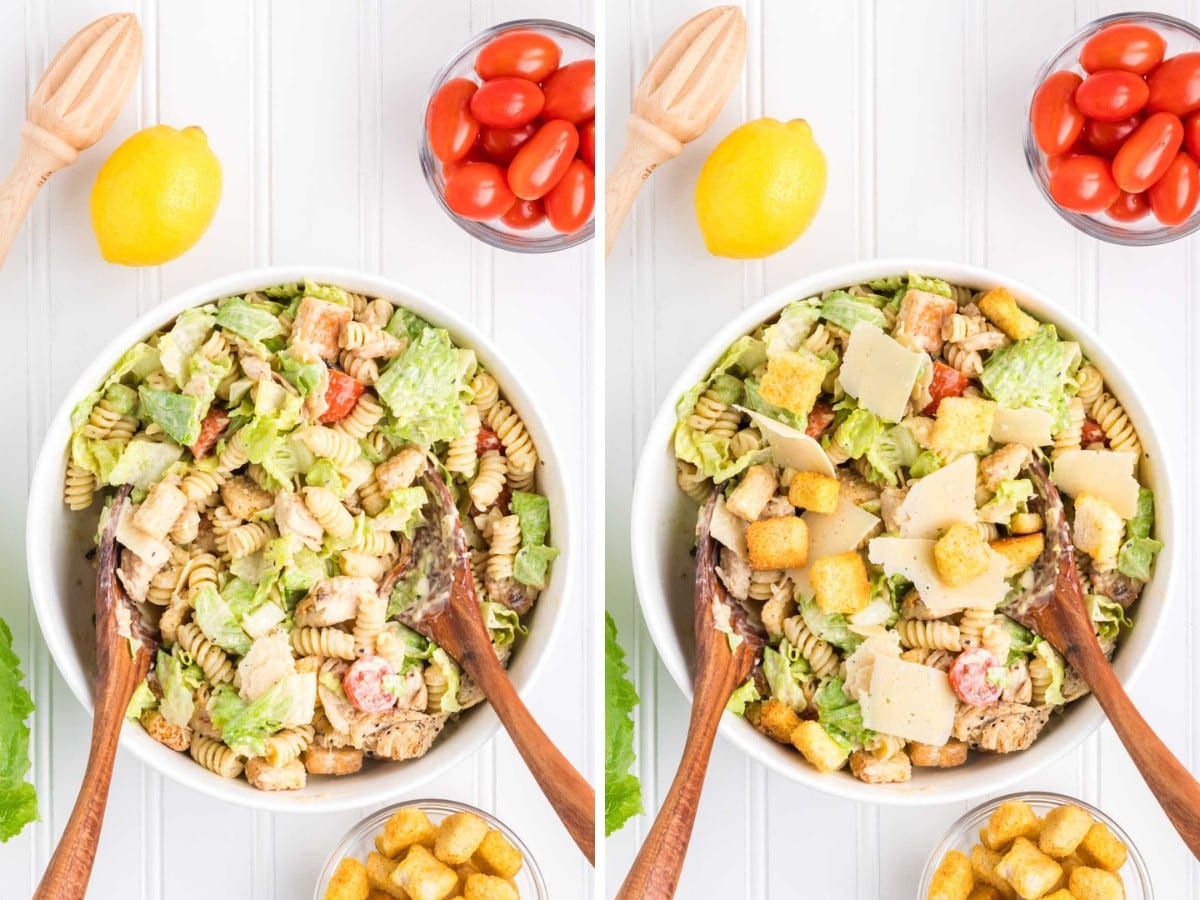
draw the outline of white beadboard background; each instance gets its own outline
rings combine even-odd
[[[1200,345],[1200,275],[1195,238],[1148,250],[1103,245],[1074,232],[1043,201],[1026,172],[1019,138],[1033,76],[1044,59],[1079,26],[1101,15],[1143,6],[1200,21],[1200,3],[1181,0],[1138,3],[1050,0],[862,0],[746,0],[749,46],[744,78],[711,131],[652,177],[607,265],[607,548],[607,597],[630,655],[643,702],[636,714],[638,767],[649,811],[657,810],[679,759],[689,711],[639,619],[628,562],[627,518],[634,467],[650,422],[677,372],[716,328],[766,292],[820,268],[875,256],[922,255],[980,263],[1037,286],[1095,327],[1148,396],[1162,430],[1184,513],[1186,547],[1197,547],[1195,437],[1200,431],[1200,372],[1192,360]],[[679,897],[912,899],[930,849],[966,804],[900,810],[852,804],[799,787],[745,759],[718,739]],[[808,119],[829,161],[829,187],[816,222],[795,245],[764,262],[739,263],[706,254],[692,212],[692,189],[705,156],[737,123],[760,116]],[[1081,748],[1021,787],[1063,791],[1102,806],[1127,828],[1148,859],[1160,898],[1200,897],[1200,873],[1107,725]],[[1199,571],[1194,561],[1181,574],[1177,603],[1158,652],[1133,694],[1148,719],[1194,772],[1200,769],[1200,618],[1193,599]],[[608,160],[619,153],[632,90],[655,50],[677,25],[709,4],[702,0],[611,0],[606,4]],[[641,817],[608,841],[607,893],[613,895],[650,821]]]
[[[442,213],[422,180],[415,148],[426,92],[433,73],[475,33],[490,24],[541,15],[593,26],[592,4],[583,0],[456,0],[449,2],[306,0],[141,0],[134,7],[146,35],[142,80],[109,135],[45,187],[0,276],[7,348],[2,361],[6,438],[0,448],[0,568],[4,575],[0,613],[12,626],[38,709],[33,720],[33,765],[42,821],[0,849],[0,898],[30,897],[69,813],[85,761],[90,721],[56,672],[28,604],[23,547],[27,481],[49,417],[85,363],[119,327],[176,292],[218,275],[262,264],[334,264],[376,271],[427,293],[490,332],[547,409],[575,478],[579,511],[599,508],[599,457],[598,430],[589,422],[599,358],[592,292],[594,273],[592,246],[537,258],[508,254],[473,241]],[[367,810],[320,816],[268,815],[215,801],[175,785],[121,752],[89,897],[99,898],[304,900],[332,846]],[[164,267],[139,271],[107,264],[98,256],[87,214],[88,193],[106,155],[138,128],[159,123],[203,126],[224,168],[224,196],[215,221],[196,249]],[[501,735],[449,774],[419,789],[422,795],[464,800],[494,811],[528,840],[557,899],[590,894],[593,876],[530,779],[507,736]],[[0,166],[15,158],[27,99],[51,55],[78,27],[117,8],[102,0],[3,0],[0,4]],[[598,566],[581,564],[570,615],[545,674],[526,699],[570,759],[593,781],[592,668],[586,664],[595,633],[589,613]],[[585,547],[599,544],[596,516],[582,515]]]

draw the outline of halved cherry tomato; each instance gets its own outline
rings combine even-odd
[[[932,378],[929,387],[931,401],[922,412],[923,415],[935,415],[942,399],[948,397],[958,397],[962,395],[969,384],[969,378],[959,371],[938,361],[934,361]]]
[[[594,118],[579,128],[580,140],[579,156],[594,172],[595,168],[595,122]]]
[[[948,673],[951,688],[962,702],[972,706],[987,706],[999,700],[1002,693],[1002,688],[988,679],[989,670],[997,667],[1001,664],[990,652],[980,647],[972,647],[961,652],[952,663]]]
[[[1119,149],[1112,162],[1112,176],[1119,188],[1132,193],[1138,193],[1147,189],[1162,176],[1180,149],[1183,139],[1183,124],[1175,114],[1159,112],[1148,117]]]
[[[1103,70],[1089,75],[1077,88],[1074,95],[1074,102],[1079,111],[1089,118],[1106,122],[1114,122],[1126,119],[1137,113],[1145,106],[1150,94],[1150,88],[1142,77],[1131,72],[1119,70]]]
[[[507,76],[518,77],[534,82],[541,82],[556,70],[561,58],[561,48],[548,36],[535,32],[519,30],[513,30],[502,33],[483,47],[475,60],[475,72],[485,81]]]
[[[1108,443],[1107,436],[1102,427],[1094,420],[1089,418],[1084,421],[1081,431],[1081,445],[1085,447],[1095,443]]]
[[[835,414],[831,406],[821,401],[817,401],[807,417],[806,433],[811,439],[818,440],[833,421]]]
[[[1177,55],[1166,60],[1147,77],[1150,94],[1146,107],[1149,113],[1168,112],[1180,117],[1184,117],[1200,108],[1200,52],[1191,52]]]
[[[477,453],[482,454],[489,450],[500,450],[503,445],[496,433],[486,426],[481,426],[477,439]]]
[[[436,157],[444,162],[455,161],[465,156],[474,144],[480,125],[470,111],[470,103],[479,86],[464,78],[455,78],[445,83],[432,97],[426,111],[425,124],[430,148]]]
[[[594,174],[583,160],[573,159],[563,175],[544,197],[545,212],[550,225],[558,232],[569,234],[578,230],[590,219],[595,199]]]
[[[579,143],[578,132],[570,122],[559,119],[543,124],[535,135],[521,147],[508,169],[508,182],[515,196],[528,200],[541,198],[556,185],[566,172],[578,149]]]
[[[211,408],[202,421],[200,431],[196,441],[189,448],[195,460],[200,460],[209,455],[216,444],[221,434],[230,421],[230,416],[225,410],[217,408]]]
[[[1088,73],[1117,68],[1145,76],[1163,61],[1166,49],[1165,39],[1150,27],[1132,23],[1115,23],[1094,34],[1082,47],[1079,57],[1080,64]]]
[[[480,145],[483,151],[490,160],[507,165],[515,156],[520,147],[536,133],[537,126],[531,122],[515,128],[495,128],[488,126],[481,128]]]
[[[542,90],[533,82],[522,78],[504,77],[485,82],[471,98],[471,114],[483,125],[501,128],[515,128],[532,121],[542,112],[545,100]]]
[[[319,418],[319,422],[327,424],[339,421],[351,413],[364,390],[364,385],[348,375],[331,368],[328,372],[329,380],[325,395],[326,409]]]
[[[1052,197],[1059,206],[1072,211],[1084,213],[1097,213],[1103,211],[1118,198],[1120,190],[1113,178],[1108,161],[1100,157],[1092,155],[1081,155],[1062,162],[1050,177],[1049,190]]]
[[[1162,177],[1149,187],[1147,194],[1150,206],[1156,218],[1164,225],[1171,226],[1181,224],[1191,216],[1200,200],[1200,168],[1187,153],[1179,152],[1171,162]]]
[[[1085,118],[1073,102],[1073,95],[1083,79],[1077,74],[1067,71],[1060,71],[1049,76],[1036,90],[1031,106],[1030,114],[1035,139],[1039,147],[1048,155],[1063,154],[1072,147],[1082,130]]]
[[[1084,126],[1081,139],[1091,152],[1111,159],[1126,139],[1135,131],[1142,121],[1137,115],[1117,121],[1104,121],[1088,119]]]
[[[1200,113],[1196,113],[1184,121],[1184,146],[1188,153],[1195,159],[1200,159]]]
[[[1117,199],[1106,210],[1107,215],[1118,222],[1127,223],[1138,221],[1146,216],[1150,211],[1150,205],[1145,193],[1130,193],[1122,190]]]
[[[576,126],[595,116],[595,59],[587,59],[571,63],[557,70],[544,82],[545,105],[543,112],[543,119],[565,119]]]
[[[466,164],[457,169],[446,181],[444,195],[447,205],[456,213],[465,218],[482,221],[500,217],[512,207],[516,199],[508,184],[504,169],[494,163],[478,162]]]
[[[397,697],[385,689],[386,680],[396,674],[392,666],[384,657],[369,654],[354,661],[343,675],[342,684],[347,700],[358,710],[369,713],[384,713],[396,706]]]
[[[542,200],[528,200],[518,199],[509,210],[501,217],[501,221],[509,227],[520,230],[526,230],[535,227],[547,218]]]

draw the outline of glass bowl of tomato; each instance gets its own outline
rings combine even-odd
[[[590,240],[594,235],[595,167],[595,40],[593,34],[570,24],[544,19],[522,19],[499,24],[476,35],[434,77],[419,131],[419,154],[423,173],[438,204],[467,233],[495,247],[516,252],[541,253],[566,249]]]
[[[1030,173],[1043,196],[1064,219],[1092,237],[1118,244],[1134,246],[1161,244],[1186,236],[1200,228],[1200,30],[1195,25],[1168,15],[1140,12],[1103,16],[1080,29],[1052,55],[1037,73],[1025,123],[1024,150]]]

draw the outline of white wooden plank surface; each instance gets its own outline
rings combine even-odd
[[[379,273],[416,287],[472,319],[499,342],[548,410],[576,486],[583,542],[598,560],[601,533],[586,509],[599,509],[600,431],[593,419],[599,314],[592,300],[592,246],[545,257],[524,257],[491,250],[471,240],[444,216],[422,180],[416,154],[417,132],[431,75],[473,34],[490,24],[538,14],[593,27],[592,5],[584,0],[472,0],[449,4],[327,0],[183,3],[140,0],[130,8],[141,16],[146,49],[142,80],[109,136],[46,186],[0,275],[11,345],[3,360],[11,439],[0,446],[0,558],[7,580],[0,613],[11,625],[36,703],[33,756],[42,821],[0,849],[0,897],[29,897],[66,821],[83,767],[90,722],[54,670],[28,605],[23,544],[25,488],[47,419],[82,366],[117,327],[188,285],[260,263],[339,264]],[[311,895],[314,879],[333,844],[366,810],[319,817],[258,814],[193,794],[120,753],[104,835],[89,897],[301,899]],[[197,248],[161,269],[135,270],[105,264],[97,253],[87,214],[87,196],[106,155],[138,127],[156,123],[203,126],[224,168],[224,195],[215,222]],[[478,803],[511,824],[531,844],[555,897],[589,896],[593,876],[543,800],[506,736],[419,792]],[[0,6],[0,164],[14,158],[28,96],[51,54],[77,28],[114,8],[101,0],[13,0]],[[544,678],[526,699],[567,755],[594,781],[593,672],[582,662],[591,656],[598,570],[581,564],[571,612]]]
[[[1198,433],[1197,317],[1191,306],[1200,283],[1194,239],[1151,250],[1111,247],[1078,235],[1045,204],[1026,173],[1019,136],[1036,67],[1079,25],[1128,5],[1100,2],[912,0],[908,3],[805,0],[746,0],[750,42],[745,78],[711,131],[652,177],[607,265],[608,603],[628,648],[643,702],[637,713],[639,773],[651,813],[658,807],[678,760],[688,713],[681,695],[658,661],[637,609],[628,565],[627,520],[633,471],[647,428],[675,374],[715,329],[755,298],[805,273],[856,259],[898,255],[938,256],[983,264],[1040,287],[1097,329],[1145,392],[1163,433],[1183,508],[1197,501],[1197,474],[1189,441]],[[898,900],[911,898],[931,846],[967,805],[956,804],[901,811],[837,801],[764,772],[718,740],[679,897],[817,897]],[[799,243],[765,262],[736,263],[706,254],[692,213],[692,188],[706,154],[737,123],[762,115],[808,119],[830,162],[829,187],[818,219]],[[1063,791],[1103,805],[1128,829],[1145,855],[1161,896],[1198,896],[1200,868],[1178,840],[1107,725],[1079,750],[1021,786]],[[1149,719],[1193,770],[1200,768],[1200,680],[1197,676],[1197,615],[1189,600],[1197,582],[1194,562],[1184,573],[1177,604],[1157,654],[1133,695]],[[607,158],[619,153],[631,92],[654,51],[674,27],[709,4],[700,0],[610,0],[606,5]],[[612,897],[649,823],[643,816],[608,841],[606,894]],[[1200,3],[1158,0],[1142,6],[1198,20]],[[1181,541],[1196,546],[1195,517],[1189,515]]]

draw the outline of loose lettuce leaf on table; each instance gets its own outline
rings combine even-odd
[[[33,785],[23,780],[31,765],[29,754],[30,730],[26,721],[35,708],[32,699],[24,686],[20,662],[12,648],[12,634],[6,622],[0,618],[0,842],[5,842],[19,834],[26,825],[38,819],[36,793]]]
[[[606,611],[605,638],[605,835],[610,835],[621,828],[632,817],[641,813],[643,809],[639,780],[629,772],[635,760],[633,744],[634,735],[633,708],[640,702],[635,688],[628,678],[629,667],[625,661],[625,654],[618,642],[615,622]]]

